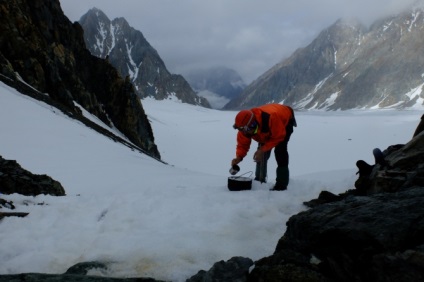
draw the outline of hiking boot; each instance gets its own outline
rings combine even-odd
[[[272,189],[269,190],[272,191],[283,191],[287,190],[287,186],[276,184],[275,185]]]
[[[289,183],[289,171],[288,166],[278,166],[276,170],[276,187],[281,188],[287,187]]]

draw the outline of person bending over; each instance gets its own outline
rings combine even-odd
[[[238,130],[237,137],[236,156],[231,162],[231,166],[236,165],[242,161],[249,151],[252,139],[258,143],[258,147],[253,157],[256,164],[255,181],[266,182],[267,170],[267,162],[270,156],[272,148],[274,150],[275,158],[277,163],[276,176],[276,181],[275,185],[271,190],[279,191],[286,190],[289,182],[289,164],[288,143],[293,132],[293,127],[297,127],[293,109],[289,106],[278,104],[268,104],[247,110],[242,110],[236,116],[233,128]]]

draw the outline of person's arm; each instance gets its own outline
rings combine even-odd
[[[242,132],[238,132],[237,135],[237,141],[236,154],[236,158],[240,159],[239,163],[245,156],[246,156],[250,148],[251,142],[251,138],[245,136]]]

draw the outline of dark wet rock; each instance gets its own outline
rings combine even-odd
[[[419,134],[406,144],[399,144],[390,146],[382,152],[383,159],[378,163],[371,165],[371,170],[361,173],[361,167],[358,179],[355,184],[356,188],[360,190],[365,195],[371,195],[383,192],[394,192],[407,189],[414,186],[419,186],[424,187],[424,134]]]
[[[53,106],[64,113],[114,140],[126,144],[130,143],[115,135],[112,128],[116,128],[127,137],[134,147],[155,158],[160,160],[160,155],[154,140],[153,131],[132,83],[128,78],[122,77],[119,73],[107,60],[98,58],[90,54],[85,45],[82,27],[77,23],[72,24],[64,14],[58,0],[40,0],[10,1],[0,0],[0,80],[22,93]],[[108,130],[91,121],[83,115],[81,107],[98,118],[111,128]]]
[[[36,175],[24,169],[14,160],[6,160],[0,156],[0,193],[7,194],[11,194],[16,193],[28,196],[34,196],[42,194],[46,195],[61,196],[65,196],[65,190],[59,182],[46,175]]]
[[[225,262],[225,261],[216,262],[209,271],[200,270],[197,274],[186,280],[186,282],[205,282],[209,281],[230,282],[243,282],[247,281],[247,277],[249,272],[249,268],[253,265],[253,261],[251,259],[242,257],[234,257],[229,260]]]
[[[66,271],[65,274],[83,275],[87,275],[90,270],[95,269],[107,270],[107,265],[103,263],[94,261],[92,262],[85,262],[79,263],[73,266]]]
[[[149,278],[115,278],[92,276],[61,274],[58,275],[54,274],[49,274],[29,273],[24,274],[8,275],[0,275],[0,282],[62,282],[159,282],[161,281]]]
[[[7,275],[0,275],[0,282],[21,282],[25,281],[36,282],[122,282],[161,282],[160,280],[156,280],[151,278],[115,278],[99,276],[87,275],[90,270],[96,269],[107,270],[107,264],[99,262],[91,261],[93,262],[86,262],[80,263],[71,267],[63,274],[50,274],[34,273],[30,273]]]
[[[337,195],[327,191],[321,192],[318,198],[305,203],[310,209],[291,217],[287,223],[287,229],[284,235],[279,241],[273,255],[255,262],[255,267],[249,276],[249,281],[397,281],[424,281],[424,134],[418,134],[408,144],[392,145],[382,152],[377,152],[376,164],[359,163],[358,180],[355,184],[356,188]]]

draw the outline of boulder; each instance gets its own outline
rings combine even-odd
[[[87,275],[88,271],[96,269],[106,270],[108,265],[100,262],[93,261],[91,262],[87,262],[79,263],[71,267],[63,274],[53,274],[33,273],[29,273],[6,275],[0,275],[0,282],[19,282],[23,281],[40,282],[108,282],[162,282],[151,278],[117,278],[98,276],[91,275]]]
[[[215,263],[209,271],[200,270],[197,274],[186,280],[186,282],[204,282],[208,281],[231,282],[243,282],[247,281],[247,277],[249,272],[249,268],[253,265],[253,261],[249,258],[239,257],[234,257],[227,261],[220,261]]]
[[[293,216],[288,220],[285,234],[279,241],[273,255],[255,262],[255,267],[249,275],[248,281],[380,281],[424,281],[424,133],[415,135],[407,144],[393,145],[383,151],[375,150],[376,164],[370,165],[358,160],[359,176],[355,184],[356,188],[337,195],[324,191],[315,199],[305,203],[310,209]]]
[[[382,152],[381,160],[377,161],[375,165],[369,165],[365,168],[361,168],[359,164],[364,163],[363,161],[358,161],[359,177],[355,184],[356,188],[364,195],[371,195],[383,192],[394,192],[407,189],[414,186],[419,186],[424,187],[424,133],[415,136],[406,145],[400,144],[390,146]],[[377,148],[373,151],[379,151]]]
[[[65,190],[59,182],[46,175],[36,175],[24,169],[14,160],[7,160],[0,156],[0,193],[7,194],[11,194],[16,193],[28,196],[34,196],[42,194],[46,195],[61,196],[65,196]]]

